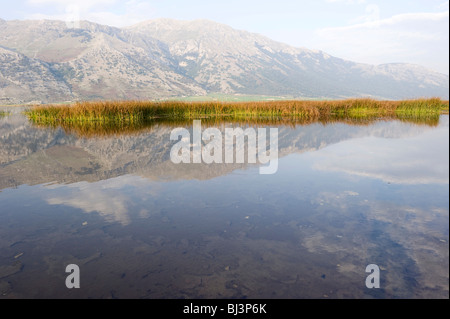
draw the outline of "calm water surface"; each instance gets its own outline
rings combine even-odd
[[[9,116],[0,119],[0,298],[360,298],[449,298],[449,116],[443,115],[437,125],[421,125],[398,121],[379,121],[358,125],[341,123],[279,126],[279,169],[275,175],[260,175],[258,165],[234,164],[173,164],[170,160],[170,133],[173,127],[161,125],[137,133],[120,136],[85,137],[67,133],[61,129],[34,128],[15,108]],[[81,289],[66,289],[65,266],[76,263],[81,269]],[[366,267],[374,263],[381,268],[380,289],[366,289]],[[225,122],[220,128],[237,126]]]

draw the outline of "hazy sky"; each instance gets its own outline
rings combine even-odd
[[[273,1],[259,0],[136,0],[121,1],[117,0],[0,0],[0,18],[7,20],[18,19],[55,19],[66,20],[75,16],[95,22],[119,27],[131,25],[141,21],[162,17],[186,20],[207,19],[227,24],[235,28],[263,34],[275,40],[299,47],[322,50],[332,55],[358,62],[376,64],[398,62],[416,63],[443,73],[449,74],[449,1],[441,0],[384,0],[380,1],[362,0],[277,0]]]

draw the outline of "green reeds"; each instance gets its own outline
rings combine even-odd
[[[246,102],[199,102],[165,101],[161,102],[153,101],[112,101],[90,102],[78,102],[73,105],[36,106],[28,110],[26,114],[33,122],[41,124],[68,124],[72,123],[83,124],[95,122],[104,125],[120,124],[121,125],[138,126],[148,121],[159,119],[179,120],[212,117],[221,117],[229,119],[245,119],[255,117],[273,119],[281,118],[294,120],[299,119],[318,120],[322,118],[338,117],[349,118],[362,118],[401,115],[418,116],[426,116],[439,115],[443,109],[448,108],[448,102],[437,98],[423,99],[396,101],[382,101],[371,99],[353,99],[333,101],[306,101],[300,100],[282,101]]]

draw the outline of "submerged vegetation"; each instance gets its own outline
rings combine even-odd
[[[331,101],[307,101],[299,100],[285,101],[215,102],[211,101],[203,102],[169,101],[120,101],[78,102],[73,105],[63,105],[37,106],[29,109],[26,114],[35,124],[56,127],[60,126],[69,131],[74,131],[82,135],[91,135],[96,133],[102,135],[133,132],[159,124],[186,124],[193,119],[200,119],[211,122],[224,120],[255,125],[289,125],[306,124],[314,122],[346,121],[363,123],[381,118],[397,119],[427,124],[437,124],[440,115],[443,111],[448,110],[448,101],[443,101],[437,97],[430,99],[422,99],[395,101],[382,101],[371,99],[354,99]]]

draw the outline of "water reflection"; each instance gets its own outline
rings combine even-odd
[[[19,114],[0,121],[0,136],[2,141],[0,151],[1,177],[0,188],[12,187],[24,184],[40,184],[49,182],[70,183],[81,181],[91,182],[129,174],[137,174],[152,179],[207,179],[229,173],[236,169],[243,169],[246,165],[174,165],[169,161],[170,149],[174,143],[170,141],[170,133],[173,128],[183,123],[159,124],[135,134],[113,135],[90,137],[81,137],[65,133],[64,129],[38,129]],[[376,121],[371,124],[364,120],[364,124],[352,122],[352,126],[341,122],[313,123],[301,125],[279,126],[279,140],[280,155],[283,157],[289,154],[313,151],[342,141],[365,137],[396,138],[412,136],[433,130],[433,125],[417,125],[406,122],[392,122]],[[220,128],[247,125],[249,123],[235,123],[206,121],[205,126],[214,125]],[[378,156],[382,157],[384,153],[380,152]]]
[[[99,122],[72,122],[59,124],[51,124],[33,123],[33,126],[45,129],[53,128],[55,129],[59,128],[63,129],[66,134],[72,134],[81,137],[91,138],[96,137],[112,137],[141,134],[162,126],[174,128],[179,127],[189,127],[192,123],[193,119],[170,119],[160,118],[144,122],[115,124]],[[324,116],[320,118],[281,118],[273,117],[269,118],[259,117],[233,118],[225,117],[206,117],[202,118],[202,125],[208,127],[221,127],[225,122],[230,122],[240,126],[254,126],[258,127],[281,126],[295,127],[300,125],[304,126],[317,123],[320,123],[324,125],[336,123],[344,123],[350,125],[370,125],[380,120],[377,116],[368,116],[364,117],[348,118],[341,116]],[[439,122],[439,115],[435,115],[415,117],[410,115],[395,115],[397,116],[385,117],[382,120],[395,120],[418,125],[436,126]]]
[[[448,118],[447,116],[436,129],[424,132],[420,134],[403,135],[401,139],[397,138],[387,139],[374,135],[367,137],[352,139],[329,147],[317,155],[314,167],[316,169],[336,172],[340,171],[350,174],[373,178],[377,178],[389,183],[414,184],[449,184],[449,141]]]
[[[279,169],[276,175],[262,176],[256,165],[235,164],[219,165],[175,165],[169,160],[171,126],[161,124],[145,130],[121,136],[80,137],[60,129],[42,129],[34,127],[19,113],[0,120],[0,288],[3,298],[25,297],[94,298],[448,298],[448,174],[448,116],[442,116],[438,125],[422,125],[401,121],[375,121],[358,126],[340,122],[279,126]],[[65,266],[75,262],[82,270],[83,290],[70,291],[64,287]],[[381,289],[370,290],[365,287],[365,267],[373,262],[382,268]],[[221,123],[216,126],[222,129],[231,123]]]

